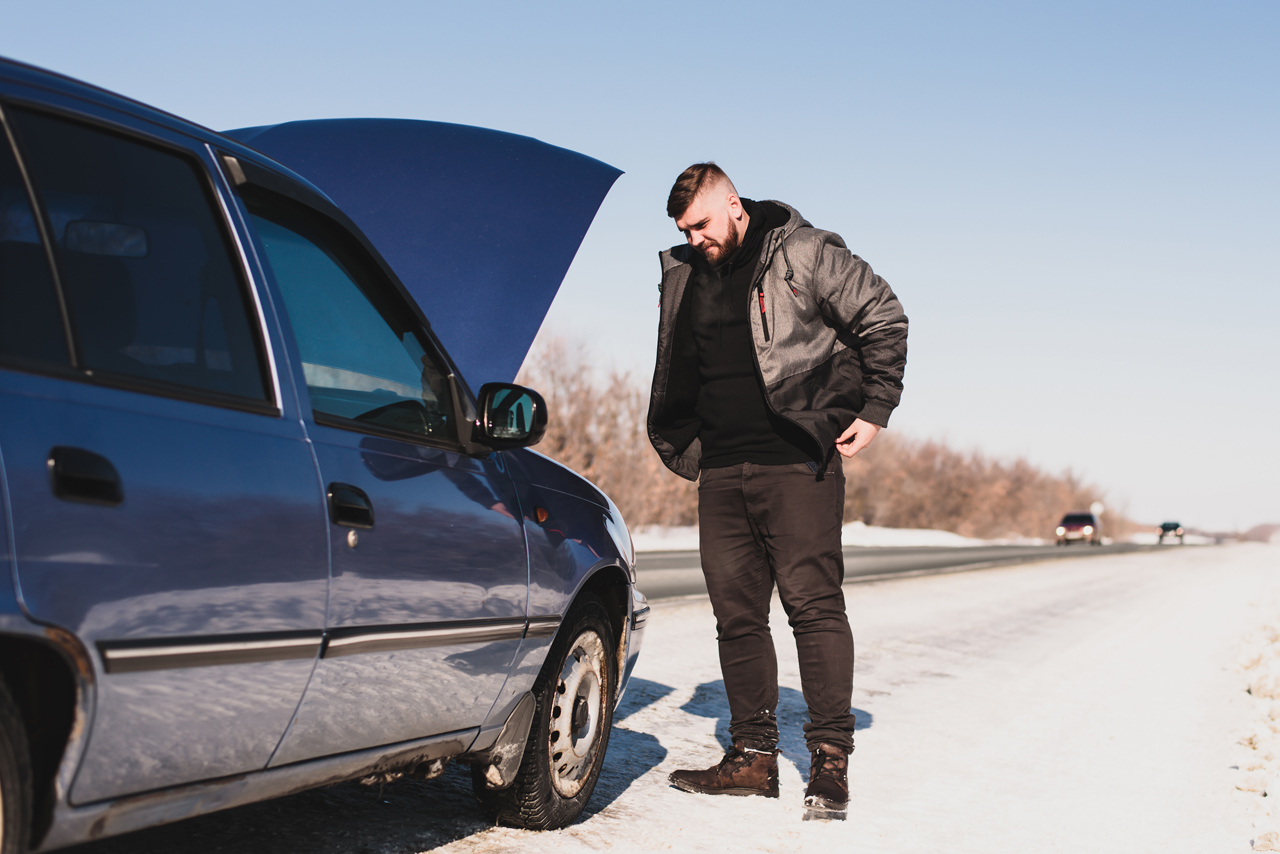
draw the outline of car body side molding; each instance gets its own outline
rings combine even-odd
[[[368,775],[408,771],[426,763],[462,754],[474,740],[477,730],[470,729],[287,765],[271,769],[73,807],[61,802],[57,803],[51,830],[34,850],[43,851],[192,817]]]

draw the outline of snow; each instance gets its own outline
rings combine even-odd
[[[849,822],[803,822],[801,800],[808,765],[800,728],[805,715],[793,645],[775,600],[774,627],[780,657],[781,799],[694,796],[669,787],[665,777],[677,767],[706,767],[719,759],[726,741],[727,712],[717,661],[713,616],[706,601],[683,600],[655,603],[639,665],[618,715],[603,775],[587,817],[564,831],[536,833],[496,828],[468,834],[434,850],[443,854],[599,851],[779,852],[831,850],[867,852],[1206,852],[1268,850],[1280,829],[1280,810],[1262,793],[1280,777],[1280,548],[1232,546],[1097,557],[859,585],[846,590],[858,648],[854,704],[860,723],[852,766]]]
[[[1145,545],[1154,545],[1160,543],[1159,535],[1154,532],[1139,532],[1128,536],[1128,542]],[[1216,542],[1213,538],[1195,534],[1185,534],[1183,545],[1211,545]],[[1178,538],[1166,536],[1164,540],[1164,545],[1179,545]]]
[[[947,531],[928,529],[898,529],[869,526],[858,521],[842,526],[842,544],[846,546],[881,547],[922,547],[927,546],[950,547],[978,546],[997,543],[1039,543],[1044,541],[1036,540],[1015,541],[1009,540],[984,540],[966,537]],[[682,551],[698,549],[698,526],[676,527],[650,526],[631,531],[636,552]]]
[[[1057,561],[859,584],[845,588],[858,653],[853,704],[860,724],[851,767],[851,808],[848,822],[804,822],[801,800],[809,765],[801,731],[805,715],[794,649],[780,606],[773,613],[780,674],[780,799],[695,796],[669,787],[666,775],[680,767],[707,767],[718,760],[727,741],[727,715],[709,603],[691,598],[654,603],[639,664],[617,714],[603,772],[587,812],[569,829],[544,833],[489,827],[473,803],[467,769],[453,764],[440,779],[369,786],[347,783],[87,845],[84,854],[267,854],[342,851],[387,854],[576,854],[580,852],[856,852],[860,854],[1030,854],[1041,852],[1104,854],[1280,851],[1280,546],[1242,544],[1063,558]]]

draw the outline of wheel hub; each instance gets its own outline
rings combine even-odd
[[[589,723],[589,709],[587,699],[580,696],[575,699],[572,720],[572,729],[575,737],[580,737],[583,731]]]

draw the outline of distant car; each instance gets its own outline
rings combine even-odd
[[[1184,543],[1185,531],[1179,522],[1167,521],[1161,524],[1157,542],[1162,543],[1166,537],[1171,537],[1176,536],[1180,544]]]
[[[1102,544],[1101,524],[1096,515],[1090,512],[1067,513],[1060,522],[1055,531],[1057,545],[1064,546],[1076,541],[1085,542],[1097,546]]]
[[[437,123],[376,120],[299,122],[223,135],[56,74],[0,59],[0,555],[0,852],[42,851],[345,780],[437,775],[450,759],[469,764],[482,811],[500,822],[546,829],[574,822],[592,794],[608,744],[612,715],[639,653],[648,606],[635,585],[634,548],[616,505],[587,480],[529,449],[546,429],[546,405],[536,392],[509,382],[617,170],[581,155],[511,134]],[[478,366],[486,382],[474,393],[462,373]]]

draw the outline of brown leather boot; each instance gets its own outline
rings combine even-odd
[[[765,752],[745,749],[741,744],[735,744],[718,764],[706,770],[677,770],[668,777],[672,785],[685,791],[705,794],[754,795],[775,798],[779,797],[777,761],[778,751]]]
[[[826,819],[845,820],[847,816],[849,789],[847,778],[848,754],[843,748],[822,742],[812,752],[811,770],[804,801],[806,810],[804,820]]]

